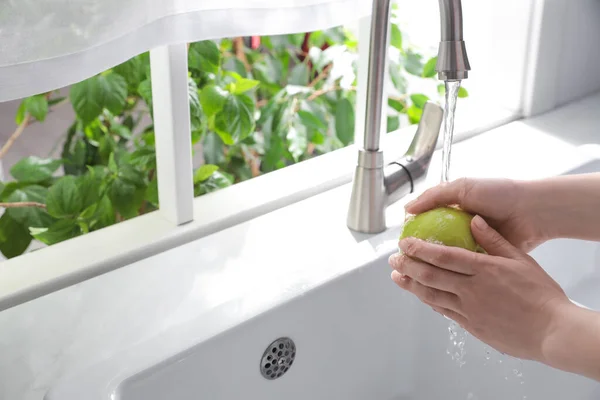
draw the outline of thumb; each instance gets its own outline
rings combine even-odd
[[[511,258],[518,258],[520,254],[518,249],[511,244],[501,235],[487,224],[483,218],[477,215],[472,219],[471,226],[472,234],[479,245],[490,255]]]

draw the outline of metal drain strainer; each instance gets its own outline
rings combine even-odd
[[[296,347],[293,341],[289,338],[279,338],[270,344],[265,351],[260,362],[260,369],[263,377],[269,380],[277,379],[286,373],[293,364],[296,354]]]

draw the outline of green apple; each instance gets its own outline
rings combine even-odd
[[[471,230],[471,222],[473,215],[457,208],[449,207],[440,207],[417,215],[408,217],[401,232],[400,239],[412,237],[434,243],[463,248],[475,252],[483,252],[483,249],[478,245],[473,236]]]

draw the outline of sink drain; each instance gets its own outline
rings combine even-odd
[[[270,344],[265,351],[260,362],[260,369],[263,377],[269,380],[273,380],[278,378],[285,374],[293,364],[296,354],[296,347],[293,341],[289,338],[279,338]]]

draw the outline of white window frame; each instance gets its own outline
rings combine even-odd
[[[175,44],[154,49],[150,51],[160,210],[60,243],[0,263],[0,311],[108,272],[262,215],[350,182],[356,162],[357,152],[354,145],[253,179],[194,199],[190,122],[189,115],[187,49],[186,44]],[[370,29],[370,16],[359,20],[359,58],[355,142],[362,143],[366,105],[365,94],[367,80],[368,48]],[[514,112],[491,110],[481,106],[476,113],[464,113],[478,116],[458,129],[456,142],[520,118]],[[401,156],[412,138],[416,127],[412,126],[384,136],[382,146],[388,161]]]

